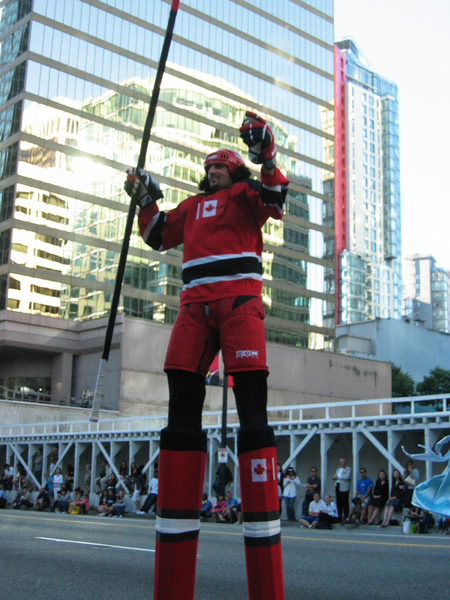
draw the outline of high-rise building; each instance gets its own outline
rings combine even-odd
[[[169,13],[170,0],[148,2],[67,0],[9,0],[0,5],[0,133],[0,321],[7,311],[79,321],[105,316],[109,311],[129,201],[123,190],[124,170],[137,163],[142,133]],[[237,132],[247,109],[260,113],[272,125],[278,146],[278,164],[291,181],[283,223],[268,222],[264,227],[263,290],[268,340],[308,348],[326,348],[334,333],[334,314],[324,323],[325,304],[334,300],[324,288],[324,273],[335,266],[324,255],[324,236],[333,237],[333,227],[324,223],[325,207],[334,205],[333,191],[324,186],[325,173],[334,174],[334,166],[323,160],[322,147],[334,137],[322,127],[321,111],[333,108],[333,0],[222,1],[185,0],[180,6],[148,152],[147,165],[164,190],[163,208],[171,208],[196,191],[203,172],[203,156],[221,146],[248,154]],[[145,246],[134,226],[119,309],[140,318],[172,324],[177,313],[180,288],[181,249],[159,254]]]
[[[324,216],[327,223],[334,218],[336,229],[336,241],[329,238],[326,242],[326,256],[330,258],[334,251],[336,263],[335,306],[337,323],[344,324],[379,318],[400,318],[402,294],[400,188],[398,109],[397,86],[374,71],[364,56],[350,38],[336,43],[335,59],[336,83],[334,121],[336,129],[335,151],[332,162],[336,162],[336,212]],[[332,274],[327,277],[328,291],[332,291]],[[330,120],[328,112],[324,110],[324,123]]]
[[[444,333],[450,333],[450,272],[438,267],[435,259],[430,255],[413,255],[404,259],[404,302],[403,311],[404,317],[421,323],[424,327]]]

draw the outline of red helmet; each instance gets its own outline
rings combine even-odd
[[[241,166],[245,167],[245,163],[243,159],[236,151],[220,149],[208,155],[205,159],[204,168],[207,173],[209,169],[213,164],[223,164],[227,166],[229,173],[232,173],[237,167]]]

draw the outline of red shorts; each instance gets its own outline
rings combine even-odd
[[[264,322],[264,309],[260,297],[238,296],[205,303],[193,303],[182,305],[172,331],[165,362],[164,370],[178,369],[206,375],[213,360],[218,351],[222,350],[226,373],[230,374],[244,371],[267,370],[267,365]]]

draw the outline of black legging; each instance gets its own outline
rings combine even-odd
[[[202,430],[202,411],[206,392],[205,379],[201,375],[179,370],[168,370],[169,398],[168,428],[172,431],[197,432]],[[234,383],[233,388],[241,429],[259,430],[267,428],[267,371],[251,371],[233,374]]]
[[[349,491],[344,492],[340,491],[336,485],[336,502],[338,513],[339,522],[341,521],[343,516],[344,520],[348,517],[349,511]]]

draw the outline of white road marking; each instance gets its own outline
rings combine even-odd
[[[114,545],[91,542],[61,539],[45,537],[35,537],[34,539],[57,542],[58,543],[67,543],[92,546],[101,547],[134,551],[149,552],[153,553],[156,551],[152,549],[139,548],[123,546]]]

